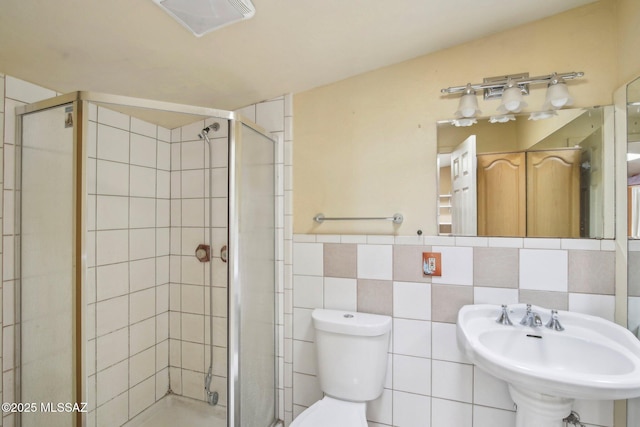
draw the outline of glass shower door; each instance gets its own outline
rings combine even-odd
[[[229,240],[230,244],[229,275],[229,427],[267,427],[273,425],[276,419],[276,361],[275,312],[276,303],[275,274],[275,188],[274,141],[243,123],[236,122],[230,150],[230,161]]]
[[[18,173],[16,184],[19,190],[16,232],[19,236],[16,254],[19,281],[18,354],[19,379],[17,401],[37,405],[30,412],[23,412],[20,419],[22,427],[39,426],[72,426],[76,415],[69,412],[53,412],[58,403],[75,403],[75,327],[74,316],[75,236],[75,165],[73,108],[70,104],[22,115],[22,143],[16,151]]]

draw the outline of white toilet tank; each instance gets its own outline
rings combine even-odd
[[[335,310],[315,309],[312,314],[314,328],[320,387],[325,394],[338,399],[360,402],[374,400],[381,395],[386,375],[390,332],[393,320],[388,316]]]

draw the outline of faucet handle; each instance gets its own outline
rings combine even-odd
[[[553,309],[551,311],[551,317],[547,324],[546,323],[546,328],[552,329],[558,331],[562,331],[565,329],[564,328],[561,324],[558,318],[557,310]]]
[[[507,305],[503,304],[501,306],[502,310],[500,315],[498,319],[496,319],[496,322],[501,324],[510,326],[513,325],[513,324],[508,315]]]

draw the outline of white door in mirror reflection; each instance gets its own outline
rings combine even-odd
[[[451,157],[451,169],[452,195],[451,202],[452,224],[452,233],[455,235],[464,235],[473,236],[477,235],[477,220],[476,161],[476,139],[475,135],[471,135],[453,150]]]
[[[628,195],[629,213],[628,217],[629,225],[629,237],[636,239],[640,238],[640,184],[635,186],[628,186]]]

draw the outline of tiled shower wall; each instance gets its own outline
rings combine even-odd
[[[512,427],[515,422],[515,411],[505,383],[495,379],[476,368],[459,352],[456,342],[456,314],[462,305],[476,303],[513,304],[518,302],[597,315],[613,321],[614,314],[614,241],[555,239],[526,239],[320,235],[295,235],[294,239],[293,358],[294,416],[323,396],[317,382],[311,312],[315,307],[385,314],[394,318],[386,382],[383,396],[368,405],[367,416],[371,426],[434,427]],[[588,425],[613,426],[613,403],[578,401],[575,408]],[[422,252],[442,252],[442,276],[430,278],[422,276]]]
[[[209,166],[209,152],[206,142],[196,136],[213,121],[200,121],[171,131],[171,246],[170,323],[170,383],[172,392],[205,401],[203,381],[209,365],[210,355],[209,292],[213,291],[214,360],[212,389],[219,392],[221,406],[227,406],[226,389],[226,329],[227,273],[226,264],[220,259],[220,249],[227,244],[227,145],[228,125],[226,120],[216,120],[220,125],[220,131],[210,133],[213,155],[212,171],[213,175],[213,242],[211,246],[213,282],[210,282],[209,263],[201,263],[193,256],[198,244],[209,244],[209,200],[209,177],[206,170]]]
[[[203,380],[209,365],[209,264],[200,264],[193,255],[198,244],[209,242],[208,231],[202,226],[209,221],[207,197],[209,184],[207,170],[209,162],[208,147],[198,136],[204,126],[211,124],[215,120],[207,120],[172,130],[171,159],[171,240],[170,329],[170,385],[173,392],[204,401]],[[264,128],[276,137],[276,238],[277,242],[276,261],[276,275],[278,306],[278,358],[279,418],[285,418],[285,392],[284,371],[285,367],[284,338],[285,248],[291,248],[291,232],[284,232],[290,225],[291,209],[285,209],[286,203],[291,203],[290,169],[292,136],[291,127],[291,96],[285,96],[242,108],[239,113]],[[221,125],[220,130],[209,133],[213,148],[213,241],[212,248],[214,305],[213,310],[213,346],[214,350],[213,389],[219,392],[220,406],[227,406],[226,374],[227,348],[226,264],[220,259],[220,249],[227,243],[227,143],[228,127],[226,121],[216,120]],[[287,263],[290,277],[291,264],[289,255]]]
[[[87,339],[87,387],[89,406],[88,425],[109,426],[122,425],[166,394],[169,382],[168,358],[169,340],[169,252],[170,230],[170,131],[150,123],[101,107],[90,105],[87,135],[87,253],[86,300],[88,304],[85,319]]]

